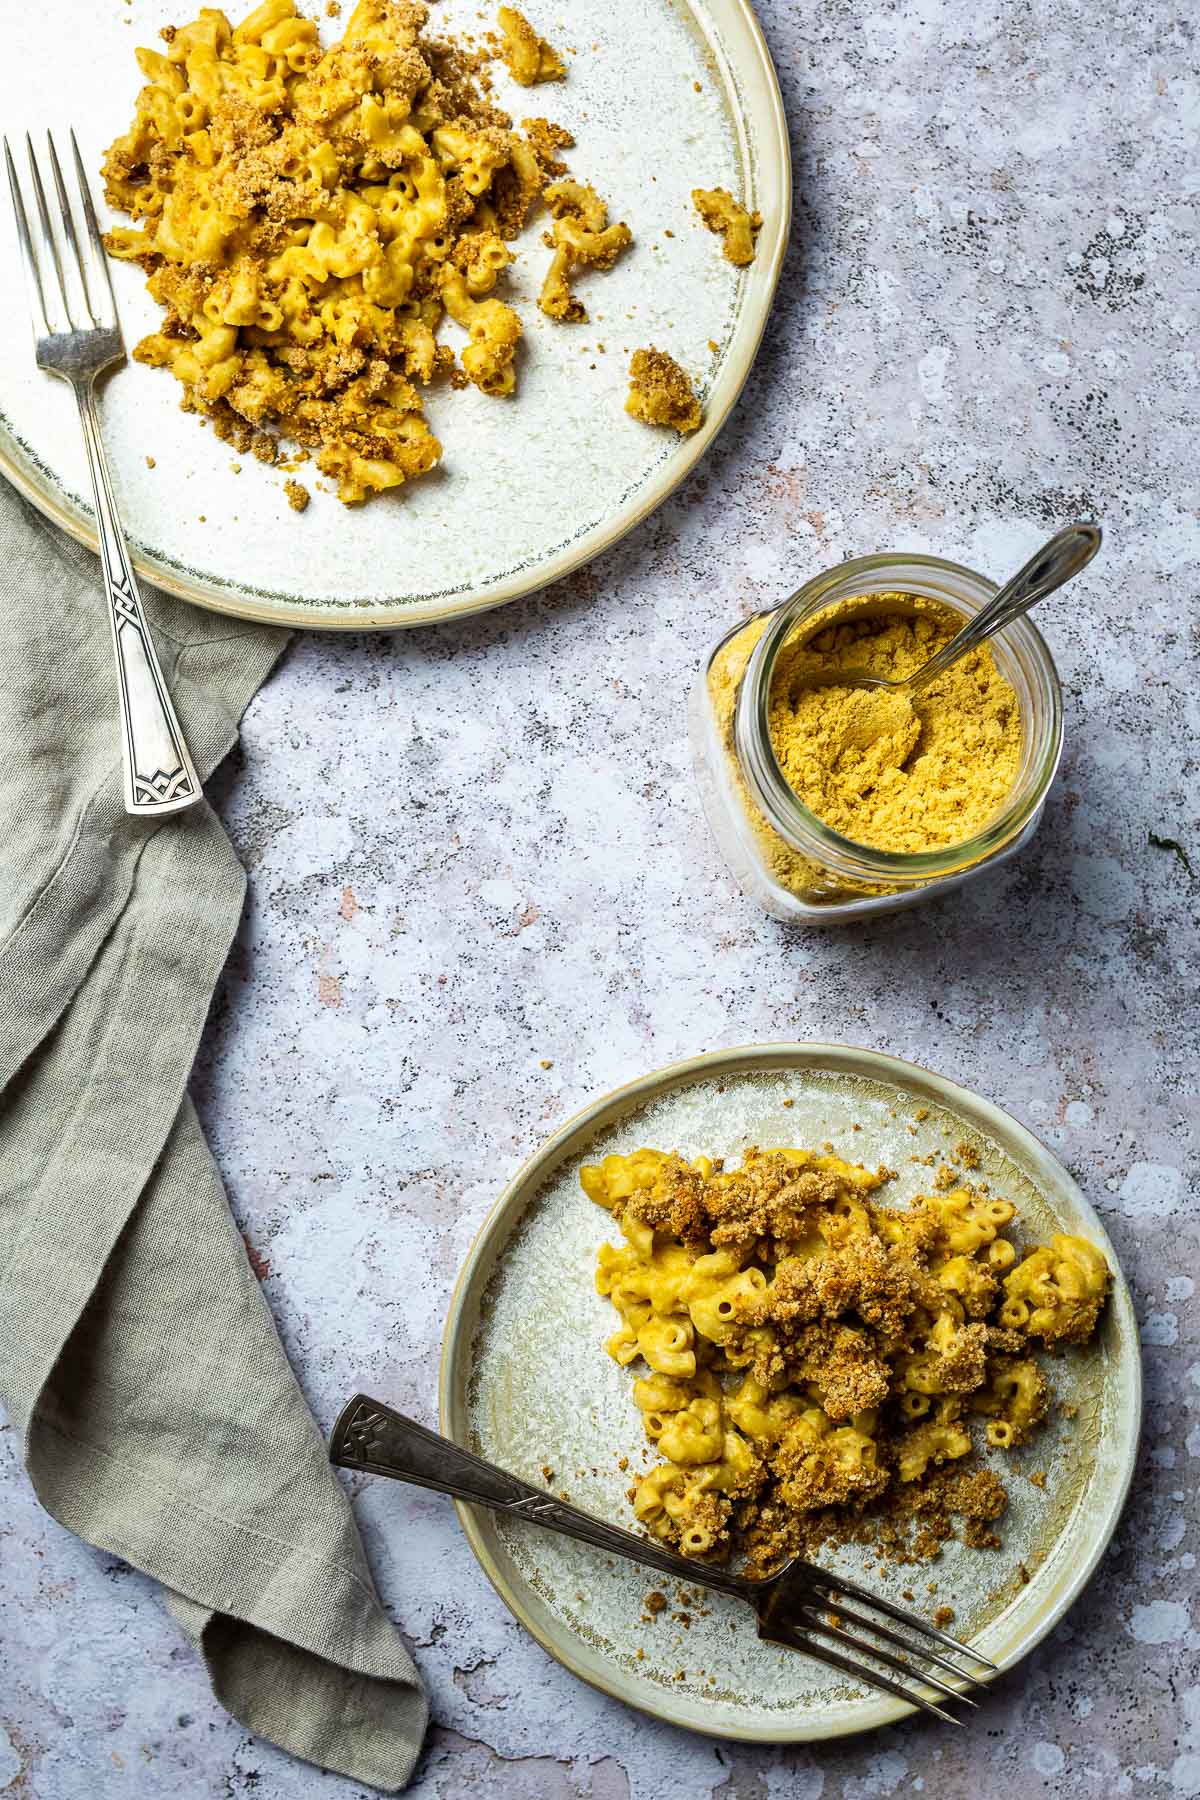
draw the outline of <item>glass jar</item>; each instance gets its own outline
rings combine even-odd
[[[854,600],[881,593],[926,596],[966,619],[980,610],[997,591],[997,583],[956,563],[918,554],[888,552],[849,560],[813,578],[779,607],[740,624],[717,644],[692,691],[690,727],[702,801],[718,844],[746,893],[773,916],[791,922],[827,924],[896,910],[950,890],[1018,853],[1034,834],[1061,755],[1063,728],[1061,688],[1050,650],[1026,616],[988,641],[995,663],[1017,694],[1021,720],[1021,753],[1016,779],[1002,807],[976,835],[960,843],[917,853],[889,851],[859,844],[835,831],[803,803],[783,775],[769,735],[769,699],[776,660],[785,643],[806,639],[830,623],[829,610]]]

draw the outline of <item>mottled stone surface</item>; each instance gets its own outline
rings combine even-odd
[[[430,1684],[436,1723],[413,1793],[421,1800],[856,1800],[891,1795],[1200,1795],[1200,1607],[1195,1570],[1200,1452],[1196,1164],[1196,644],[1195,59],[1183,10],[1054,2],[767,5],[762,12],[792,120],[798,197],[796,239],[761,357],[731,425],[688,489],[594,568],[530,602],[448,631],[299,643],[247,718],[243,752],[218,783],[217,801],[251,873],[251,902],[203,1049],[195,1092],[289,1351],[323,1425],[358,1382],[432,1420],[440,1324],[457,1265],[501,1181],[567,1111],[626,1076],[704,1047],[795,1036],[847,1039],[927,1062],[1005,1105],[1054,1145],[1105,1217],[1133,1286],[1142,1323],[1150,1407],[1134,1496],[1116,1543],[1086,1597],[963,1733],[914,1723],[827,1749],[786,1752],[716,1744],[644,1719],[578,1684],[520,1632],[476,1569],[447,1505],[375,1483],[358,1507],[382,1587]],[[791,933],[762,918],[733,886],[699,818],[685,741],[684,693],[713,638],[829,561],[883,547],[926,548],[1002,574],[1054,523],[1091,510],[1109,529],[1103,562],[1040,613],[1068,690],[1068,753],[1040,838],[1019,865],[928,911],[830,935]],[[202,1669],[142,1579],[70,1538],[40,1513],[0,1431],[0,1792],[27,1799],[333,1795],[340,1784],[246,1737],[213,1701]]]

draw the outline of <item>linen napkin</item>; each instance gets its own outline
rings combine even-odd
[[[308,1760],[390,1792],[406,1785],[419,1752],[428,1710],[414,1666],[378,1601],[353,1519],[251,1269],[186,1088],[207,1009],[240,916],[245,874],[207,803],[155,825],[126,817],[122,807],[114,673],[97,560],[48,525],[0,480],[0,830],[0,1400],[23,1439],[26,1467],[40,1502],[67,1528],[161,1581],[171,1608],[204,1657],[217,1697],[244,1726]],[[211,615],[147,589],[143,600],[196,768],[204,779],[235,743],[240,714],[286,645],[284,632]]]

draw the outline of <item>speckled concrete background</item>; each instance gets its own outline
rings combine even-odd
[[[1073,0],[768,3],[762,13],[793,123],[799,229],[763,354],[731,426],[691,485],[615,554],[539,599],[455,629],[381,639],[301,641],[248,716],[243,753],[215,797],[251,873],[251,904],[204,1045],[195,1093],[291,1354],[323,1424],[358,1382],[431,1421],[440,1323],[457,1264],[501,1181],[566,1111],[630,1074],[708,1046],[782,1037],[846,1038],[928,1062],[1004,1104],[1056,1147],[1107,1220],[1143,1319],[1149,1422],[1133,1502],[1103,1572],[1064,1623],[963,1733],[918,1723],[816,1752],[722,1746],[642,1719],[574,1682],[516,1628],[473,1564],[447,1505],[376,1482],[357,1503],[378,1577],[428,1679],[437,1723],[412,1793],[425,1800],[865,1800],[871,1796],[1130,1795],[1162,1800],[1200,1794],[1200,1612],[1196,1578],[1200,1381],[1196,1296],[1196,769],[1196,67],[1190,23],[1164,0],[1118,10]],[[685,745],[684,691],[717,633],[832,560],[886,546],[933,550],[1002,575],[1055,523],[1092,511],[1109,530],[1103,561],[1040,614],[1068,690],[1068,755],[1039,840],[1020,865],[929,911],[834,935],[791,934],[759,916],[728,878],[699,817]],[[300,1800],[355,1790],[247,1739],[212,1700],[202,1670],[143,1581],[73,1541],[40,1513],[0,1431],[0,1793],[26,1800],[264,1795]]]

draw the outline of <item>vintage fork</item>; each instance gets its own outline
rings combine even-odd
[[[796,1557],[767,1578],[753,1579],[674,1553],[652,1540],[637,1537],[532,1486],[372,1398],[359,1394],[351,1399],[338,1418],[331,1437],[330,1458],[334,1464],[419,1485],[525,1519],[694,1585],[703,1585],[745,1600],[755,1611],[760,1637],[802,1653],[951,1723],[963,1722],[898,1675],[920,1682],[943,1698],[977,1704],[970,1690],[982,1691],[978,1677],[960,1665],[966,1660],[994,1673],[997,1667],[984,1656],[883,1597]],[[955,1687],[923,1665],[929,1665],[963,1684]],[[873,1607],[885,1622],[863,1610]]]
[[[95,401],[94,382],[100,373],[126,357],[103,244],[74,132],[70,135],[89,250],[90,281],[52,137],[47,133],[48,156],[61,217],[64,243],[73,260],[87,326],[77,327],[68,297],[68,283],[51,224],[42,178],[29,134],[26,141],[41,247],[41,261],[35,249],[11,152],[5,138],[4,151],[32,315],[37,365],[70,383],[78,403],[94,490],[96,520],[117,671],[123,750],[125,811],[138,816],[159,817],[191,807],[203,796],[159,665],[129,559],[106,464]]]

